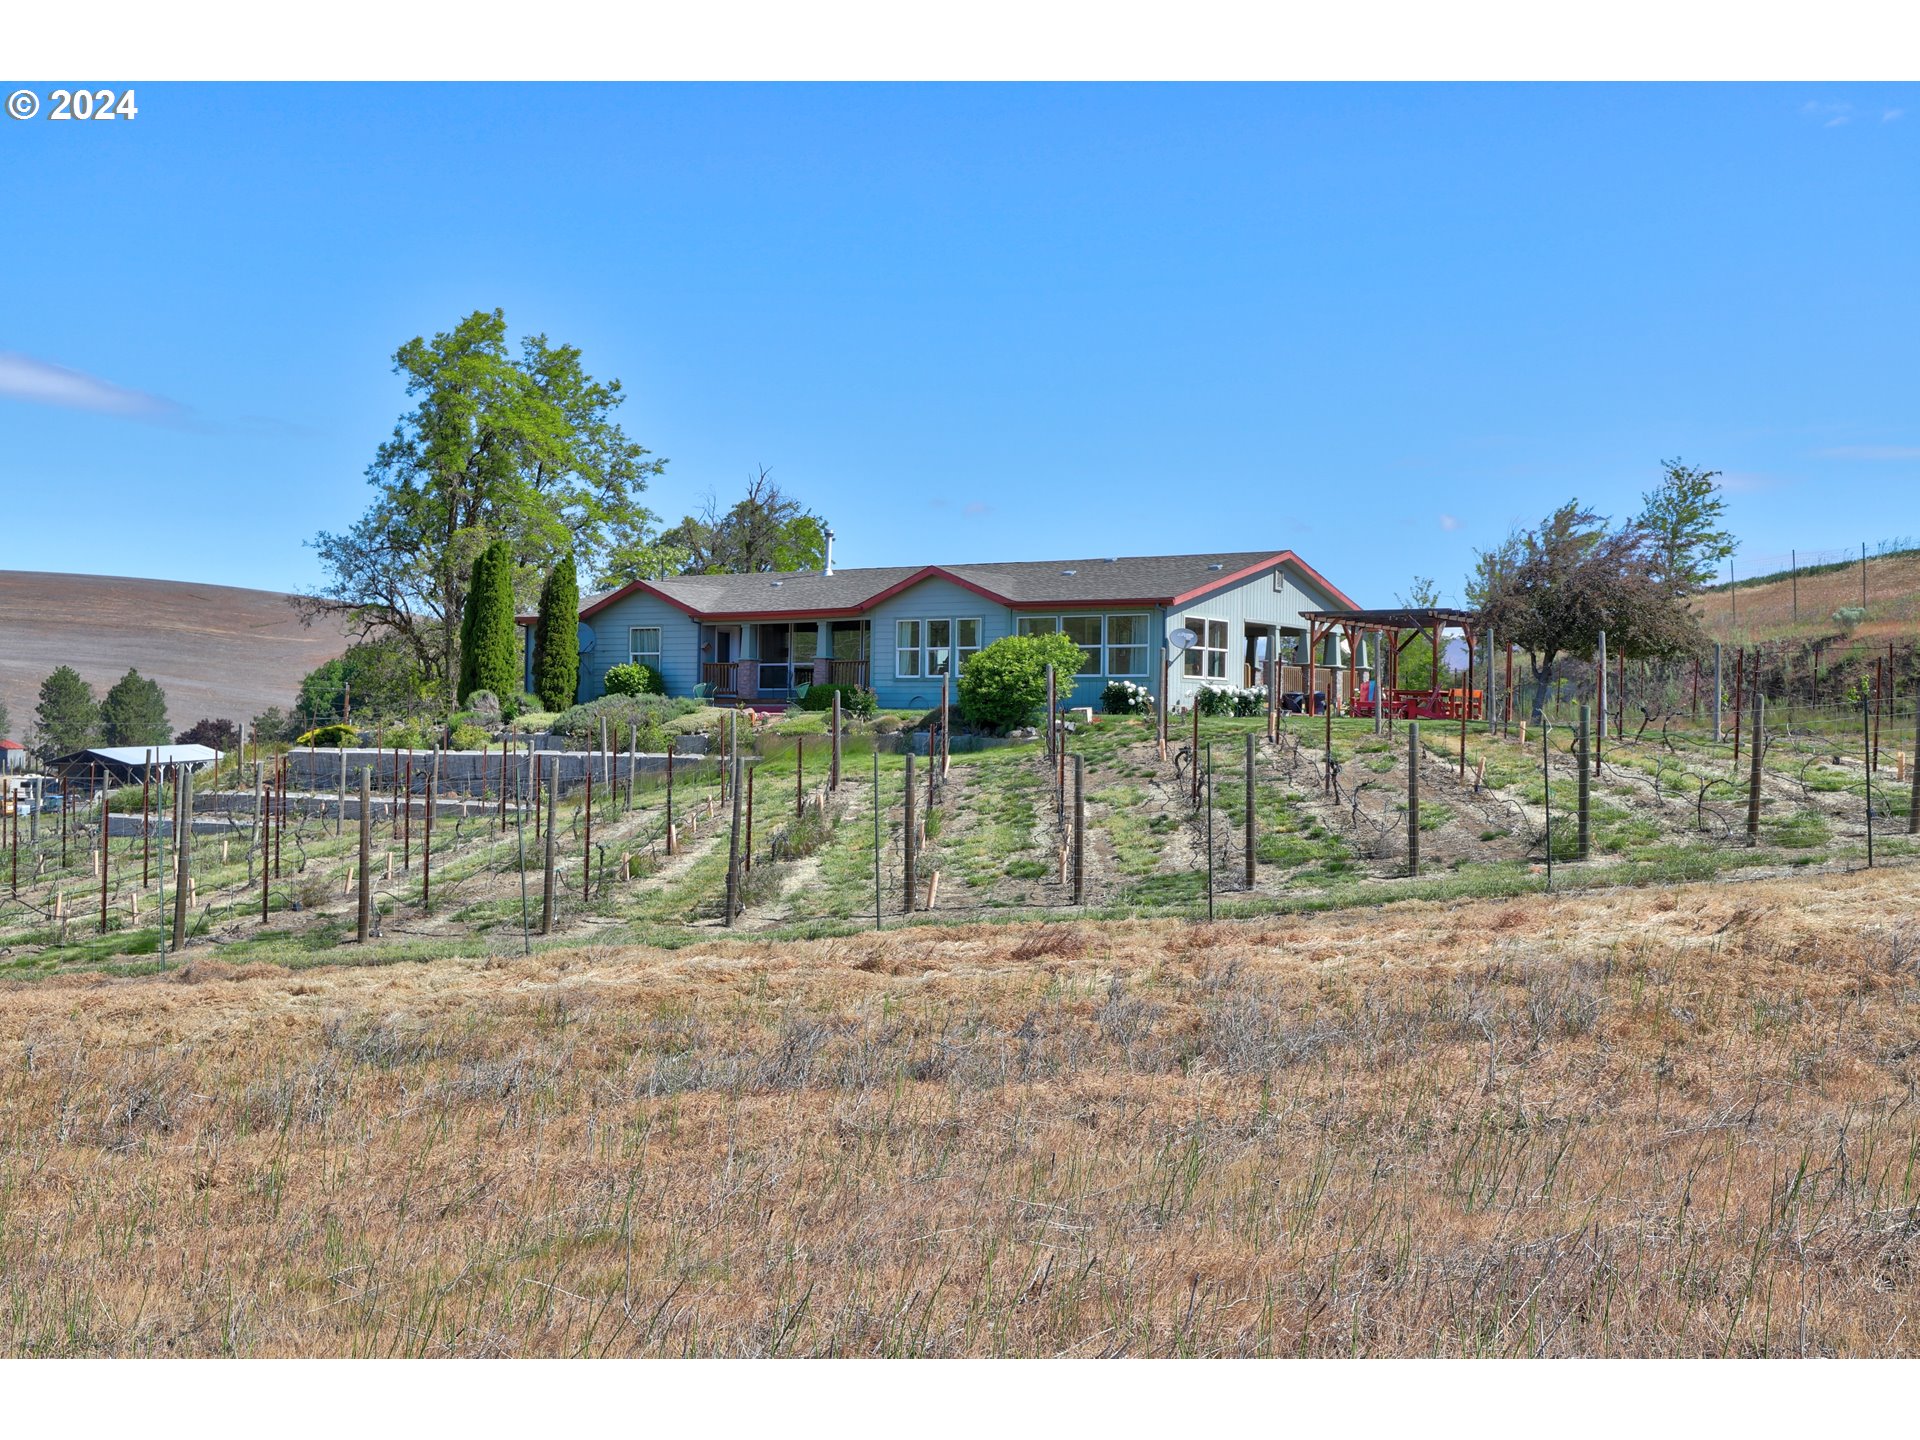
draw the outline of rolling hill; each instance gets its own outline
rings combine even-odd
[[[1723,585],[1701,593],[1697,603],[1708,635],[1728,643],[1739,644],[1792,639],[1802,640],[1841,635],[1843,627],[1832,617],[1837,609],[1862,606],[1862,568],[1857,562],[1801,568],[1797,581],[1788,573],[1741,581],[1735,591]],[[1920,633],[1920,552],[1910,550],[1870,557],[1865,565],[1866,593],[1865,614],[1853,628],[1853,635],[1862,639],[1905,639]]]
[[[10,712],[12,738],[21,739],[31,723],[40,681],[61,663],[73,666],[101,694],[131,667],[160,684],[166,692],[169,721],[177,731],[205,716],[245,720],[274,705],[289,708],[303,674],[346,649],[347,639],[322,623],[304,627],[283,593],[206,584],[106,576],[0,571],[0,697]]]

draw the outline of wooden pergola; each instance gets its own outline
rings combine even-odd
[[[1402,719],[1481,720],[1485,715],[1485,693],[1472,687],[1475,651],[1485,630],[1479,612],[1441,607],[1404,607],[1385,609],[1341,609],[1303,612],[1309,631],[1304,687],[1311,707],[1316,669],[1328,671],[1328,713],[1367,717],[1380,713]],[[1423,634],[1431,639],[1434,659],[1430,684],[1424,689],[1399,686],[1399,657],[1411,640]],[[1463,634],[1467,650],[1464,687],[1442,687],[1443,632],[1454,629]],[[1346,640],[1346,664],[1330,666],[1317,664],[1322,643],[1336,633]],[[1359,667],[1360,639],[1373,640],[1371,665]],[[1364,688],[1356,679],[1361,667],[1370,672]]]

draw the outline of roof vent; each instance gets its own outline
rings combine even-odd
[[[1224,565],[1219,562],[1208,564],[1209,571],[1220,571],[1224,569]]]
[[[1117,563],[1117,557],[1107,557],[1103,563],[1110,564]]]
[[[770,586],[773,588],[778,588],[785,582],[777,579],[770,582]]]
[[[1060,573],[1064,576],[1073,576],[1078,572],[1074,569],[1068,568],[1070,569],[1063,569]]]

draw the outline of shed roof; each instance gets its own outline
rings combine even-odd
[[[221,759],[221,752],[207,746],[195,744],[170,744],[158,746],[94,747],[77,751],[58,757],[53,763],[59,766],[75,765],[92,761],[124,766],[140,767],[148,764],[150,755],[156,765],[178,765],[207,763]]]
[[[1290,550],[1055,560],[837,569],[831,574],[815,571],[679,576],[643,581],[585,597],[580,613],[585,619],[628,593],[652,593],[692,615],[709,618],[791,615],[857,615],[910,586],[929,579],[944,579],[1014,608],[1085,605],[1150,605],[1186,603],[1289,562],[1340,601],[1349,599]]]
[[[1302,612],[1306,617],[1330,622],[1402,630],[1429,630],[1436,624],[1446,627],[1476,627],[1481,618],[1478,612],[1446,607],[1400,607],[1380,609],[1331,609]]]

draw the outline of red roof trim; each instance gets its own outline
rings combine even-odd
[[[1338,598],[1348,608],[1359,608],[1357,604],[1291,550],[1286,550],[1258,563],[1174,597],[1164,603],[1174,606],[1183,605],[1281,565],[1291,563],[1329,594]]]
[[[702,621],[738,621],[770,616],[776,618],[847,618],[863,616],[882,603],[928,579],[942,579],[1012,610],[1065,612],[1103,607],[1181,606],[1284,564],[1293,564],[1319,587],[1347,608],[1359,608],[1355,602],[1291,550],[1285,550],[1248,567],[1175,596],[1108,599],[1016,601],[941,566],[928,565],[855,605],[788,611],[709,611],[696,609],[654,585],[637,580],[613,592],[579,613],[584,620],[636,592],[649,594]],[[517,617],[517,624],[532,625],[537,617]]]

